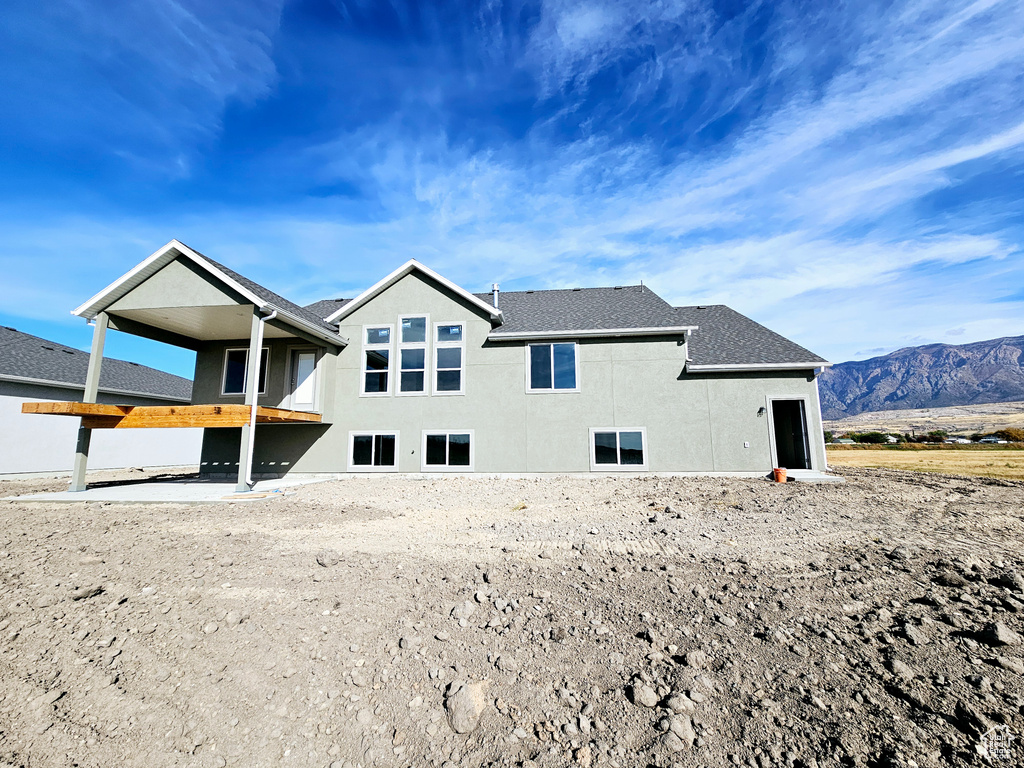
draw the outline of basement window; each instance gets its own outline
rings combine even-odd
[[[646,428],[615,429],[591,429],[591,470],[611,470],[640,471],[647,469],[647,449]]]
[[[350,432],[349,471],[394,471],[397,467],[398,443],[398,432],[379,433],[369,432]]]
[[[227,348],[225,352],[223,370],[221,396],[244,395],[248,370],[248,348]],[[262,395],[266,393],[269,361],[269,347],[263,347],[260,361],[258,394]]]
[[[473,430],[460,430],[456,431],[424,431],[421,452],[422,460],[421,465],[422,471],[473,471]]]
[[[554,391],[579,392],[579,379],[577,346],[575,342],[536,344],[527,345],[527,392],[550,392]]]
[[[393,326],[364,326],[363,335],[363,367],[361,381],[361,395],[368,396],[385,396],[390,394],[391,376],[390,378]]]

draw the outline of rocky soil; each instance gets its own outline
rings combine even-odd
[[[776,484],[743,479],[557,478],[538,480],[371,478],[309,485],[280,500],[200,506],[0,503],[0,766],[721,766],[1006,766],[1024,763],[1019,740],[1004,760],[985,755],[982,734],[1002,725],[1024,740],[1024,483],[850,469],[843,485]],[[36,490],[46,483],[0,483],[0,495]]]

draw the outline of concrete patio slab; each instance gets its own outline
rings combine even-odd
[[[147,482],[131,482],[103,484],[77,492],[63,491],[7,497],[3,500],[54,503],[98,502],[143,504],[158,503],[186,504],[203,503],[247,502],[280,498],[293,494],[295,487],[311,483],[324,482],[327,478],[307,478],[258,481],[252,491],[247,493],[235,493],[235,483],[231,481],[190,479]]]

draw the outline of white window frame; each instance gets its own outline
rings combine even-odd
[[[395,328],[393,324],[379,323],[362,325],[362,340],[360,366],[360,397],[389,397],[393,390],[395,364],[394,359]],[[384,350],[388,350],[387,389],[382,392],[366,392],[366,376],[367,372],[366,361],[366,352],[374,350]],[[389,342],[385,344],[367,344],[367,333],[369,329],[378,329],[381,328],[389,328]]]
[[[355,430],[349,432],[347,466],[350,473],[370,472],[398,472],[400,457],[400,432],[396,430]],[[364,465],[357,465],[353,463],[354,453],[354,438],[359,437],[367,437],[383,436],[393,436],[395,440],[395,464],[390,466]]]
[[[589,435],[590,464],[592,471],[637,472],[647,471],[650,463],[649,450],[646,427],[608,427],[606,428],[590,428]],[[643,464],[624,465],[620,463],[612,464],[597,464],[596,457],[595,433],[613,432],[617,434],[617,447],[619,443],[618,435],[624,432],[641,432],[643,456],[644,460]],[[617,459],[621,462],[621,457],[617,450]]]
[[[249,347],[229,347],[224,350],[222,361],[222,373],[220,393],[220,397],[244,397],[249,369],[248,358]],[[245,375],[243,382],[243,392],[226,392],[227,364],[228,354],[234,351],[242,351],[246,352]],[[266,374],[263,389],[257,392],[257,396],[266,394],[270,379],[270,346],[263,346],[261,349],[261,366],[262,364],[262,359],[266,359]],[[259,372],[257,372],[257,383],[259,376]]]
[[[431,394],[431,336],[432,328],[429,314],[425,313],[401,314],[396,329],[397,335],[396,339],[397,349],[395,367],[395,395],[404,397],[413,396],[426,396]],[[424,385],[422,391],[402,391],[401,386],[402,365],[401,361],[402,351],[407,349],[422,349],[424,353]],[[413,318],[423,318],[425,322],[425,341],[421,343],[417,342],[403,342],[401,337],[403,320]]]
[[[433,338],[433,348],[431,356],[431,393],[436,396],[453,396],[464,395],[466,390],[466,347],[467,325],[465,321],[434,322]],[[438,351],[447,348],[461,348],[460,359],[461,363],[460,374],[460,389],[440,391],[437,388],[437,357]],[[458,342],[438,342],[438,329],[443,326],[454,326],[455,325],[462,326],[462,340]]]
[[[432,430],[423,430],[421,437],[421,472],[473,472],[475,467],[475,431],[471,429],[434,429]],[[455,466],[445,465],[427,465],[426,461],[427,453],[426,447],[428,435],[443,435],[447,437],[453,434],[468,434],[470,439],[470,462],[468,466],[464,465]],[[448,447],[446,441],[446,460],[448,453]]]
[[[579,346],[577,341],[563,340],[552,340],[541,342],[525,344],[525,365],[526,373],[525,386],[527,394],[577,393],[581,392]],[[575,380],[576,386],[572,388],[554,388],[553,346],[557,344],[572,344],[574,348]],[[536,346],[546,346],[551,347],[552,377],[552,387],[546,388],[532,388],[532,364],[531,349]]]

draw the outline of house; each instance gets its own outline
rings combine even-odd
[[[837,444],[848,445],[853,445],[857,444],[856,441],[850,438],[840,438],[833,441]]]
[[[829,363],[792,342],[722,305],[673,307],[644,286],[506,292],[472,293],[412,260],[353,298],[297,305],[175,240],[73,311],[96,322],[96,371],[100,366],[107,327],[196,350],[197,356],[191,404],[169,416],[144,408],[112,410],[89,399],[63,414],[82,417],[81,430],[190,426],[204,428],[201,472],[236,476],[241,491],[256,477],[300,473],[335,475],[366,472],[551,473],[618,472],[766,474],[776,465],[795,473],[826,469],[816,377]],[[71,487],[83,488],[88,445],[77,453],[79,469]]]
[[[89,353],[0,325],[0,475],[67,472],[72,469],[73,451],[69,450],[75,439],[76,425],[67,419],[42,420],[22,413],[23,403],[44,400],[53,404],[82,400],[90,357]],[[107,431],[97,438],[91,458],[93,468],[112,468],[199,465],[202,438],[195,430],[169,429],[156,442],[144,433]],[[169,406],[187,404],[191,402],[191,382],[187,379],[123,360],[106,359],[97,393],[97,402],[147,406]]]

